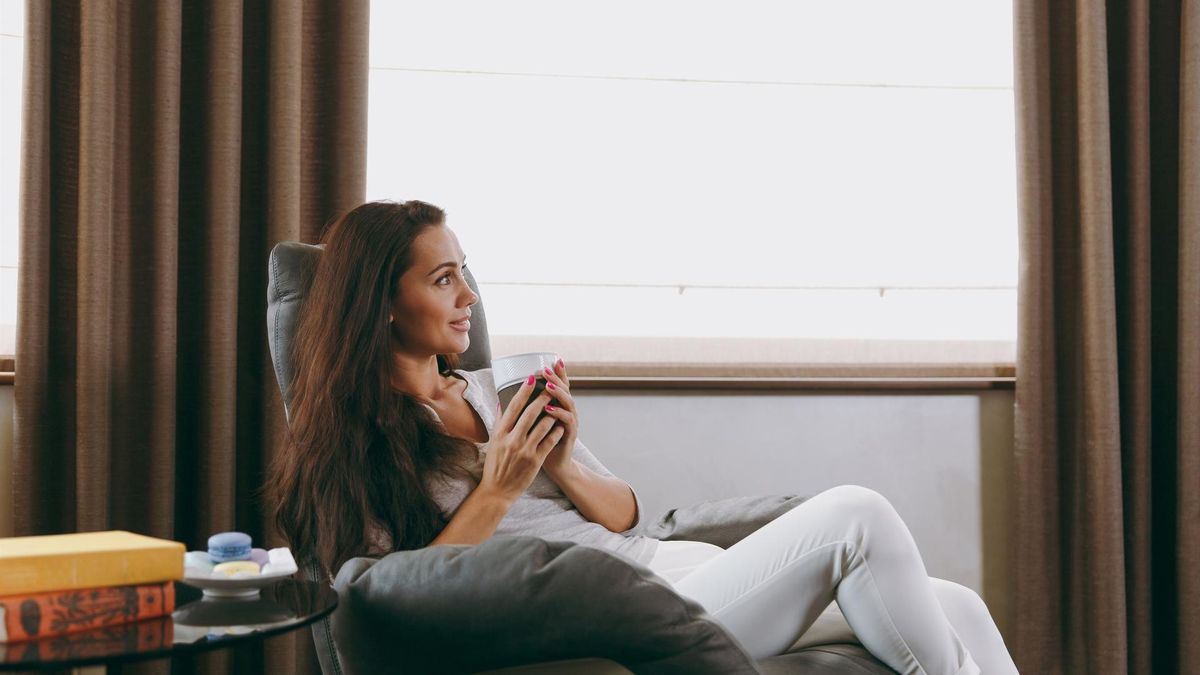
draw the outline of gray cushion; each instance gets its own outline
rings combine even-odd
[[[535,662],[591,657],[611,659],[640,674],[656,675],[706,673],[750,674],[760,672],[740,644],[691,599],[681,597],[652,572],[605,549],[526,536],[497,535],[476,546],[446,545],[389,554],[381,559],[355,558],[343,565],[334,584],[341,603],[333,619],[333,631],[346,673],[379,673],[402,664],[405,671],[428,673],[465,673]]]

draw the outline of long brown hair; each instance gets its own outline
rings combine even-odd
[[[360,205],[333,222],[322,237],[324,248],[301,313],[294,342],[295,377],[291,385],[289,442],[271,465],[263,491],[277,527],[299,562],[318,561],[326,574],[335,573],[347,559],[369,554],[368,525],[389,535],[392,550],[423,548],[447,523],[428,491],[424,479],[433,472],[470,475],[459,461],[476,449],[470,441],[449,436],[419,400],[392,387],[389,310],[402,274],[412,265],[412,243],[425,229],[444,225],[445,212],[430,204],[414,200],[401,203],[375,202]],[[439,371],[445,375],[459,366],[458,354],[437,355]]]

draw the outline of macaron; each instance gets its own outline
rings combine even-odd
[[[266,550],[259,548],[253,548],[250,555],[250,559],[260,565],[260,567],[270,562],[268,553]]]
[[[232,561],[220,563],[214,566],[211,574],[216,575],[221,574],[231,576],[241,572],[251,573],[256,575],[260,573],[260,568],[258,564],[252,561],[245,560],[239,561]]]
[[[208,553],[214,563],[233,561],[249,560],[251,556],[251,539],[249,535],[239,532],[223,532],[211,536],[208,540]]]
[[[214,564],[208,554],[203,551],[187,551],[184,557],[184,567],[200,570],[206,573],[211,573]]]

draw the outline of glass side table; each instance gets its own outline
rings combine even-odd
[[[0,645],[0,671],[50,669],[98,664],[118,664],[240,646],[307,626],[330,614],[337,606],[337,593],[328,585],[294,579],[285,579],[262,590],[259,596],[249,599],[203,597],[201,590],[180,582],[175,584],[176,608],[172,615],[37,640]]]

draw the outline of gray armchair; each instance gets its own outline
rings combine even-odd
[[[410,672],[480,672],[517,675],[560,673],[586,675],[642,673],[733,672],[778,674],[855,673],[868,675],[894,672],[856,643],[812,645],[753,662],[735,640],[696,603],[677,594],[648,570],[600,549],[526,537],[495,537],[477,547],[443,546],[391,553],[383,559],[355,558],[339,571],[335,585],[341,603],[332,616],[312,626],[316,649],[325,675],[387,670]],[[662,540],[696,540],[727,547],[807,498],[799,495],[768,495],[721,500],[672,509],[653,521],[644,520],[640,533]],[[281,242],[270,252],[267,322],[271,355],[289,421],[289,385],[292,378],[291,345],[298,315],[322,248],[297,242]],[[629,591],[589,593],[583,583],[578,590],[588,601],[582,611],[576,602],[570,613],[587,616],[591,626],[622,622],[621,630],[593,640],[595,652],[561,634],[552,645],[525,644],[521,647],[544,658],[523,658],[512,643],[529,642],[528,633],[553,631],[557,617],[546,624],[547,604],[561,601],[546,594],[546,569],[596,585],[598,576],[611,586]],[[491,353],[482,297],[473,310],[470,347],[461,357],[461,367],[470,371],[490,367]],[[555,564],[530,573],[513,565],[526,560]],[[303,576],[315,580],[322,579],[312,561],[300,561]],[[435,663],[418,653],[424,647],[439,652]],[[529,626],[529,632],[506,634],[516,626]],[[478,295],[478,286],[468,269],[467,281]]]

